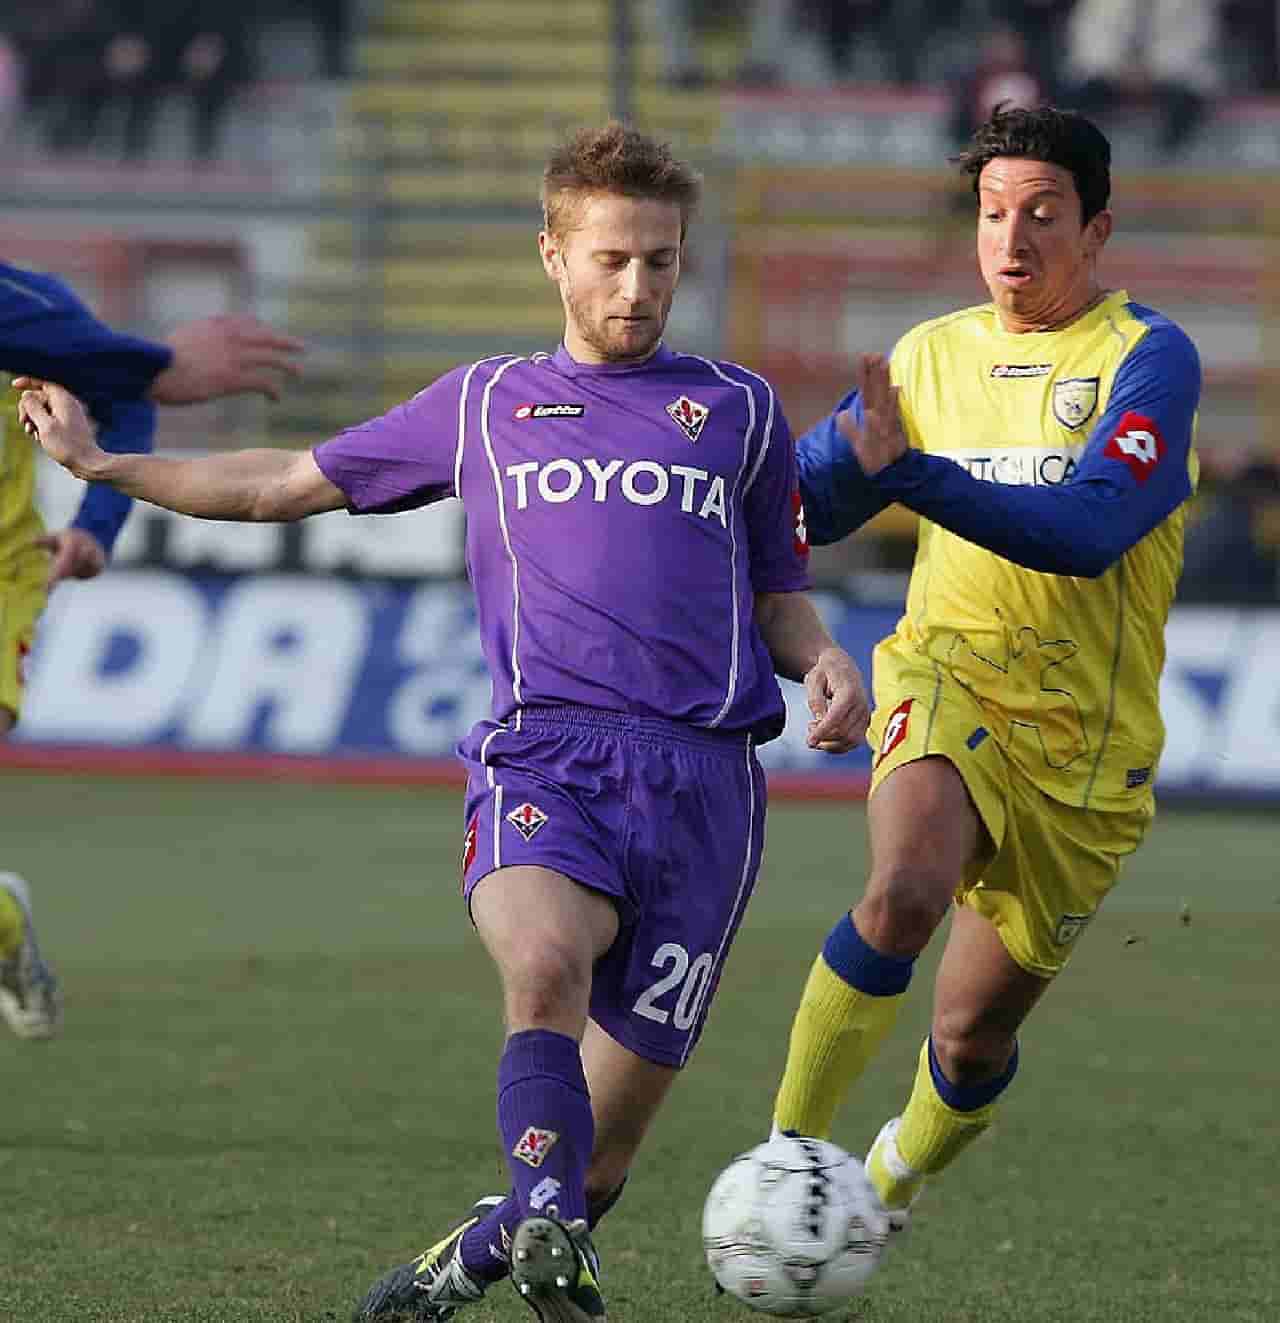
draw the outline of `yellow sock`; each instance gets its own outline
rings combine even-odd
[[[1016,1070],[1016,1054],[999,1080],[977,1087],[978,1095],[990,1094],[990,1100],[970,1110],[955,1109],[940,1097],[930,1062],[930,1043],[927,1038],[921,1051],[913,1089],[891,1145],[875,1145],[867,1163],[867,1174],[885,1206],[898,1209],[909,1204],[925,1178],[941,1172],[992,1124],[998,1105],[998,1099]]]
[[[787,1062],[775,1104],[774,1123],[777,1128],[820,1138],[830,1137],[835,1112],[854,1081],[861,1075],[894,1023],[903,994],[874,995],[858,990],[834,972],[823,955],[819,955],[812,968],[792,1025]]]
[[[21,907],[14,896],[5,887],[0,887],[0,960],[6,960],[15,955],[21,946],[25,931],[25,918]]]

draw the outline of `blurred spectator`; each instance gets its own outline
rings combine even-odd
[[[935,0],[800,0],[799,18],[802,23],[814,25],[823,36],[833,78],[838,81],[850,77],[856,46],[868,38],[875,44],[890,80],[904,87],[919,82],[922,57],[927,44],[949,18],[964,10],[964,5]]]
[[[1175,156],[1195,135],[1221,82],[1219,0],[1079,0],[1068,21],[1067,73],[1073,84],[1072,103],[1085,113],[1104,113],[1125,99],[1152,98],[1161,113],[1157,147],[1165,157]]]
[[[1280,4],[1275,0],[1225,0],[1221,14],[1224,38],[1229,49],[1237,59],[1244,82],[1252,90],[1266,93],[1280,91]]]
[[[966,144],[976,128],[987,121],[998,104],[1007,103],[1011,107],[1031,108],[1048,100],[1048,89],[1038,75],[1026,39],[1011,25],[989,28],[979,43],[976,66],[950,84],[949,137],[957,147]]]
[[[245,0],[92,0],[74,39],[64,37],[62,45],[75,51],[74,68],[65,74],[59,67],[60,105],[50,120],[50,147],[59,152],[90,147],[97,139],[105,113],[123,104],[122,152],[128,160],[141,159],[148,152],[157,111],[164,96],[175,92],[186,98],[191,156],[205,162],[217,155],[219,130],[234,90],[248,75],[247,31],[249,19]]]
[[[1022,39],[1029,67],[1041,89],[1044,101],[1056,102],[1061,95],[1063,72],[1062,67],[1066,25],[1077,0],[989,0],[989,17],[993,25],[1011,27]]]
[[[1275,457],[1256,454],[1212,462],[1206,454],[1204,481],[1187,528],[1183,574],[1179,586],[1179,599],[1186,601],[1261,603],[1280,602],[1280,464]]]

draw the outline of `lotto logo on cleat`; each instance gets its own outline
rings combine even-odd
[[[559,1137],[558,1132],[531,1126],[527,1128],[512,1150],[513,1157],[531,1167],[538,1168],[543,1164]]]
[[[709,407],[693,400],[682,394],[675,400],[666,406],[666,411],[686,435],[691,442],[696,442],[709,415]]]
[[[513,418],[522,421],[555,418],[579,418],[585,415],[585,405],[570,403],[526,403],[517,406],[513,413]]]
[[[507,814],[506,818],[520,833],[526,841],[530,840],[548,820],[548,815],[531,803],[526,801]]]

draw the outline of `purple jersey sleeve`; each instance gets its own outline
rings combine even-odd
[[[452,371],[385,414],[348,429],[315,448],[314,455],[321,472],[344,493],[351,513],[390,513],[417,508],[455,494],[455,467],[459,444],[461,402],[474,367],[462,367]]]
[[[794,439],[786,419],[769,390],[764,406],[769,412],[764,430],[765,442],[746,492],[744,506],[750,549],[750,575],[754,592],[788,592],[809,589],[808,552],[800,494]]]

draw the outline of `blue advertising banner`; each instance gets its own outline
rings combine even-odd
[[[54,596],[40,629],[19,736],[24,745],[345,758],[448,759],[462,735],[489,710],[490,686],[480,653],[471,594],[465,583],[343,578],[309,574],[225,574],[136,569],[116,571],[91,584],[63,586]],[[1184,608],[1172,616],[1162,700],[1169,735],[1158,783],[1165,789],[1280,796],[1280,611]],[[866,749],[837,759],[808,750],[803,741],[807,712],[801,687],[786,685],[790,716],[787,734],[760,750],[770,769],[864,779],[870,766]],[[817,595],[834,634],[869,674],[872,647],[895,626],[897,609],[854,606],[836,595]]]

